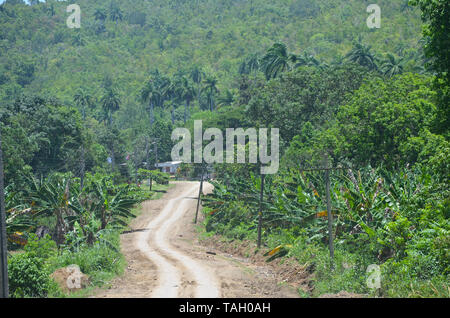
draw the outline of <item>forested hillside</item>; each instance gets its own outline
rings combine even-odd
[[[5,0],[0,6],[0,114],[7,215],[7,232],[11,248],[27,251],[11,258],[14,296],[44,296],[57,293],[48,278],[49,271],[86,257],[85,269],[100,281],[104,280],[95,264],[110,262],[118,246],[118,234],[124,227],[135,204],[156,194],[142,189],[140,181],[151,178],[163,188],[168,176],[151,170],[155,163],[171,160],[172,130],[177,127],[193,128],[194,120],[203,120],[203,128],[272,127],[280,129],[280,169],[276,175],[267,175],[262,189],[257,165],[219,164],[210,167],[216,177],[214,193],[205,197],[205,232],[232,240],[256,240],[258,222],[262,224],[262,240],[271,257],[290,257],[316,271],[314,287],[300,294],[310,296],[343,291],[389,297],[448,297],[449,271],[449,94],[449,1],[416,0],[376,1],[381,10],[381,28],[369,28],[366,21],[370,14],[365,10],[373,1],[353,0],[117,0],[37,1]],[[326,190],[323,171],[303,171],[326,166],[340,168],[331,172],[331,198],[336,252],[332,273],[327,248]],[[383,277],[382,287],[374,292],[366,286],[366,267],[371,264],[380,264]],[[47,272],[30,275],[30,284],[16,278],[28,259],[45,267]],[[81,28],[68,28],[68,4],[78,4],[81,10]],[[200,165],[184,165],[178,176],[199,178]],[[49,229],[48,242],[40,244],[33,234],[41,225]],[[34,258],[33,249],[52,250],[48,257]],[[121,270],[115,262],[105,272],[116,274]],[[264,213],[259,219],[258,209],[261,203]],[[101,250],[93,258],[93,245]],[[262,192],[264,203],[258,201]]]

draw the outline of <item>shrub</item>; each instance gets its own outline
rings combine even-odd
[[[16,254],[10,257],[8,261],[8,270],[10,291],[11,297],[46,297],[51,285],[51,281],[48,268],[45,264],[44,259],[35,256],[28,253],[19,253],[21,254]]]
[[[46,297],[51,289],[55,286],[50,277],[51,269],[49,259],[56,256],[56,243],[47,235],[40,240],[35,234],[30,234],[27,245],[24,248],[24,253],[12,255],[8,260],[8,270],[10,289],[10,293],[12,297]]]

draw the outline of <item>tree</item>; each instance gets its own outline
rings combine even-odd
[[[105,21],[107,17],[107,15],[104,9],[97,8],[94,13],[95,20]]]
[[[446,0],[410,0],[411,4],[420,8],[422,12],[422,20],[426,23],[423,31],[426,41],[425,50],[427,57],[431,59],[430,67],[444,77],[446,78],[448,84],[450,81],[450,35],[448,31],[450,28],[450,2]]]
[[[201,88],[202,80],[204,75],[202,71],[196,66],[195,66],[191,72],[191,77],[194,83],[196,83],[197,87],[197,97],[199,105],[200,105]]]
[[[120,107],[121,101],[118,93],[111,87],[107,89],[107,90],[103,97],[102,97],[100,101],[103,109],[105,122],[106,120],[111,127],[112,124],[112,117],[113,113],[120,109]]]
[[[304,52],[303,55],[297,55],[291,54],[289,60],[294,64],[294,68],[300,67],[303,66],[311,66],[318,67],[322,66],[321,62],[314,57],[313,55],[309,54],[306,52]]]
[[[370,70],[377,70],[378,68],[376,63],[376,59],[372,52],[371,51],[371,46],[367,46],[362,43],[360,39],[358,42],[354,43],[354,47],[352,49],[346,56],[347,59],[362,66],[366,67]]]
[[[260,60],[257,54],[252,54],[245,60],[240,64],[239,70],[239,74],[243,75],[245,74],[249,74],[256,71],[260,70],[261,66],[260,64]]]
[[[450,125],[450,111],[448,106],[450,102],[450,9],[450,2],[446,0],[410,0],[411,4],[420,8],[422,12],[422,19],[425,24],[423,30],[423,34],[426,40],[425,49],[425,53],[430,62],[429,65],[433,71],[437,72],[437,77],[434,83],[437,90],[439,90],[438,99],[438,116],[436,117],[435,130],[440,133],[448,132]]]
[[[81,112],[84,120],[86,117],[86,107],[90,107],[89,108],[93,107],[94,103],[93,102],[93,97],[88,93],[87,93],[85,89],[81,88],[79,88],[76,92],[74,96],[74,100],[77,105],[81,108]]]
[[[431,79],[421,75],[406,73],[390,79],[375,78],[362,85],[358,90],[354,92],[349,102],[339,108],[334,134],[337,139],[337,150],[336,157],[340,159],[347,158],[360,165],[370,164],[374,166],[382,164],[392,167],[409,163],[411,159],[417,158],[418,153],[413,154],[408,146],[412,138],[419,136],[423,129],[429,129],[436,116],[436,107],[434,103],[435,92],[430,89]]]
[[[291,140],[296,135],[301,135],[304,126],[309,122],[317,129],[326,127],[332,123],[340,106],[348,99],[350,93],[359,88],[368,70],[358,65],[346,64],[341,66],[332,66],[327,69],[312,67],[302,67],[286,73],[283,77],[267,82],[262,86],[258,83],[251,85],[248,89],[253,96],[245,107],[245,117],[253,121],[253,125],[264,127],[279,127],[282,140]]]
[[[92,104],[92,97],[82,89],[78,89],[74,97],[74,100],[82,110],[83,124],[84,125],[85,124],[86,116],[86,106],[90,107]],[[82,189],[84,185],[85,162],[85,152],[84,143],[82,143],[81,148],[81,163],[80,174],[81,178],[80,185],[80,189]]]
[[[233,93],[229,90],[226,90],[223,95],[219,96],[217,105],[218,107],[225,106],[229,106],[233,103],[234,99]]]
[[[397,58],[392,54],[387,52],[386,57],[386,58],[382,60],[380,70],[383,74],[389,77],[391,77],[395,75],[403,73],[405,60],[403,59],[405,58]]]
[[[123,15],[121,10],[119,6],[118,6],[116,2],[111,2],[110,8],[109,11],[109,17],[111,21],[115,21],[117,24],[117,22],[122,20],[123,19]]]
[[[289,62],[291,57],[288,53],[286,45],[282,43],[276,43],[270,48],[269,48],[265,56],[262,58],[261,63],[262,68],[267,80],[278,77],[281,73],[289,69]]]
[[[119,96],[117,92],[111,87],[109,87],[106,92],[106,93],[101,99],[101,104],[103,109],[104,115],[104,119],[107,124],[111,130],[112,124],[112,119],[113,113],[119,110],[121,101]],[[115,150],[114,143],[111,143],[110,150],[111,150],[112,170],[115,171]]]
[[[153,125],[154,121],[154,106],[157,101],[159,97],[158,93],[155,89],[153,85],[153,80],[149,79],[144,86],[141,91],[141,97],[142,101],[149,103],[150,128]]]
[[[182,76],[178,83],[177,92],[178,96],[185,102],[184,115],[184,124],[186,124],[187,119],[189,116],[189,112],[190,104],[194,98],[196,93],[194,88],[189,81],[185,76]]]
[[[215,100],[214,98],[216,93],[220,92],[219,91],[216,85],[217,85],[218,79],[213,76],[208,76],[204,81],[204,90],[206,93],[210,111],[213,112],[214,110],[215,104]]]

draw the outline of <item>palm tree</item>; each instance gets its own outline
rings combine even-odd
[[[73,37],[72,40],[72,44],[75,46],[84,46],[86,42],[84,38],[79,30],[77,30],[77,31]]]
[[[173,100],[166,100],[164,103],[164,108],[168,109],[169,110],[171,115],[171,120],[173,126],[175,123],[175,108],[176,106]]]
[[[346,56],[347,59],[362,66],[369,68],[369,70],[377,70],[378,68],[377,64],[376,63],[376,57],[372,54],[371,50],[371,46],[367,46],[360,42],[362,41],[360,39],[358,42],[354,43],[354,47],[353,48]]]
[[[383,74],[389,77],[391,77],[395,75],[403,73],[405,61],[403,57],[397,58],[392,54],[391,53],[387,53],[385,58],[382,62],[380,69]]]
[[[109,88],[108,88],[106,93],[101,99],[101,104],[104,112],[105,118],[108,122],[111,127],[112,124],[112,117],[113,113],[119,110],[121,102],[120,98],[117,92],[111,87]]]
[[[304,51],[303,55],[297,55],[291,54],[289,57],[289,61],[293,63],[295,68],[303,66],[308,66],[321,67],[324,65],[312,55]]]
[[[258,56],[259,55],[255,53],[250,56],[247,61],[247,68],[249,72],[250,73],[251,73],[260,69],[260,60]]]
[[[103,9],[97,8],[95,12],[94,13],[95,20],[105,21],[107,17],[107,15],[105,11]]]
[[[197,66],[195,66],[191,73],[191,77],[194,83],[196,83],[197,87],[197,97],[199,105],[200,105],[201,87],[202,79],[204,74],[203,73]]]
[[[154,118],[154,107],[159,98],[158,92],[156,91],[152,80],[150,78],[144,86],[141,91],[141,97],[142,101],[150,103],[149,104],[150,124],[150,128],[153,124],[155,119]]]
[[[194,88],[189,81],[184,75],[182,78],[181,76],[180,84],[178,88],[178,94],[181,99],[185,102],[184,117],[184,123],[186,124],[187,119],[190,115],[189,113],[190,105],[196,93]]]
[[[92,102],[92,98],[84,89],[80,88],[79,88],[74,96],[74,100],[77,105],[82,109],[83,122],[83,126],[86,118],[86,106],[90,107],[94,104]],[[84,144],[82,141],[81,148],[81,158],[80,179],[80,189],[83,189],[84,184],[85,162],[85,151]]]
[[[92,107],[93,103],[93,99],[91,95],[84,90],[83,88],[79,88],[75,94],[74,96],[74,100],[76,104],[80,107],[82,112],[83,120],[86,118],[86,106],[88,107]]]
[[[211,113],[214,109],[214,95],[219,92],[219,91],[216,85],[217,85],[218,80],[213,76],[208,76],[204,81],[204,91],[206,92],[209,106]]]
[[[276,43],[270,48],[269,48],[266,54],[262,59],[261,64],[262,69],[266,76],[267,81],[272,78],[276,78],[278,76],[283,72],[289,69],[289,63],[292,57],[288,53],[286,45],[282,43]]]
[[[249,74],[260,69],[260,62],[259,58],[257,54],[251,54],[247,59],[242,62],[239,68],[239,74],[243,75],[245,74]]]
[[[121,10],[115,2],[111,2],[109,13],[109,16],[111,20],[116,22],[123,19],[123,15]]]
[[[218,107],[224,106],[228,106],[232,104],[234,100],[234,98],[233,94],[230,90],[226,90],[224,94],[218,98],[218,104],[217,102]]]

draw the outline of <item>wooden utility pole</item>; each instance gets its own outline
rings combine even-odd
[[[3,157],[1,143],[1,124],[0,126],[0,298],[7,298],[9,295],[8,274],[7,265],[7,253],[6,230],[6,219],[5,210],[4,187],[4,178],[3,161]]]
[[[157,166],[159,162],[158,161],[158,146],[157,141],[160,139],[155,139],[154,145],[155,149],[155,168],[159,168]]]
[[[326,195],[327,205],[328,225],[329,246],[330,256],[332,260],[334,257],[333,235],[333,219],[331,206],[330,185],[330,181],[329,170],[328,168],[325,172],[326,186]]]
[[[81,160],[80,185],[80,191],[82,191],[84,186],[85,168],[85,154],[84,141],[82,138],[81,153]],[[83,104],[83,128],[85,125],[86,115],[85,111],[85,107]]]
[[[202,162],[200,186],[199,190],[197,206],[194,222],[196,224],[197,224],[198,214],[201,197],[201,195],[203,191],[203,187],[204,171],[204,166]]]
[[[262,221],[263,203],[264,185],[265,175],[263,174],[261,174],[261,182],[260,197],[258,219],[258,231],[257,235],[258,235],[257,241],[257,245],[258,249],[260,248],[261,244],[262,223]]]
[[[327,207],[328,227],[328,234],[329,246],[330,256],[332,260],[334,257],[334,248],[333,241],[334,243],[333,232],[333,220],[331,203],[330,186],[330,171],[333,170],[342,170],[347,169],[349,168],[339,167],[334,168],[332,167],[328,167],[324,168],[318,168],[304,169],[300,169],[300,171],[325,171],[326,194]],[[326,161],[326,162],[328,166],[328,162]]]
[[[145,138],[146,142],[146,146],[145,150],[146,154],[146,167],[148,171],[150,171],[150,167],[149,154],[149,142],[147,137]],[[151,180],[151,173],[149,176],[149,191],[153,190],[152,189]]]

